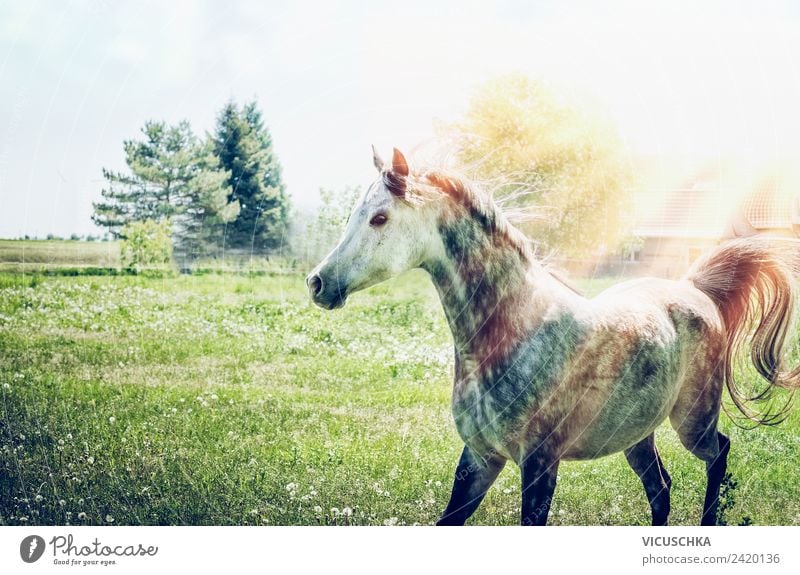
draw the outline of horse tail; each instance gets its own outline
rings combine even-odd
[[[751,237],[732,240],[721,245],[697,261],[685,277],[713,301],[721,314],[726,334],[724,357],[724,379],[732,401],[745,418],[758,424],[774,425],[784,420],[788,415],[794,393],[800,386],[800,366],[785,371],[783,359],[787,337],[795,306],[794,280],[798,267],[798,241]],[[740,351],[752,332],[750,358],[755,369],[768,384],[759,391],[748,393],[739,386],[734,376],[734,367]],[[776,408],[771,400],[776,387],[788,390],[789,394],[785,404]],[[750,406],[755,402],[766,402],[764,411],[759,411]]]

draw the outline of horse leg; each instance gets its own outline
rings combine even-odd
[[[720,487],[724,479],[727,468],[727,458],[730,447],[729,438],[717,430],[722,382],[721,378],[713,378],[712,382],[698,382],[697,386],[681,392],[669,418],[684,447],[706,464],[707,484],[702,514],[701,525],[716,525],[717,519]]]
[[[707,484],[701,525],[716,525],[718,518],[719,495],[721,486],[724,480],[727,469],[727,458],[730,447],[730,441],[728,437],[720,432],[716,432],[718,448],[716,457],[706,459],[707,477]]]
[[[559,460],[554,457],[549,457],[535,452],[526,456],[521,466],[522,486],[521,524],[525,526],[546,525],[553,495],[556,485]]]
[[[437,525],[463,525],[478,507],[505,464],[505,459],[497,458],[492,458],[485,460],[475,455],[469,447],[465,446],[456,470],[451,496],[448,504],[441,518],[437,521]]]
[[[727,458],[730,447],[729,438],[720,432],[716,431],[716,423],[710,427],[701,435],[690,435],[684,436],[679,433],[682,443],[696,456],[706,463],[707,483],[701,521],[701,526],[717,525],[717,520],[719,497],[719,492],[727,470]]]
[[[625,451],[626,459],[643,483],[646,494],[651,507],[652,517],[652,525],[667,525],[670,508],[670,498],[671,478],[664,467],[655,445],[653,433]]]

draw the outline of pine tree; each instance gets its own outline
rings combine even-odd
[[[230,173],[221,169],[219,161],[213,153],[213,143],[208,138],[196,151],[195,167],[197,172],[188,183],[180,207],[180,214],[176,219],[176,235],[179,247],[183,251],[195,255],[204,254],[224,244],[225,229],[227,224],[235,219],[239,213],[238,200],[229,201],[230,191],[228,183]]]
[[[273,149],[271,136],[264,125],[261,113],[253,101],[240,108],[235,102],[228,102],[219,113],[214,139],[214,152],[220,162],[221,168],[230,172],[229,184],[231,191],[228,202],[239,202],[239,215],[226,228],[226,247],[254,250],[269,250],[280,246],[288,223],[289,202],[281,176],[281,167]]]
[[[229,174],[220,168],[218,160],[213,156],[211,142],[202,142],[194,135],[188,122],[183,121],[173,127],[161,122],[147,122],[142,130],[145,139],[124,141],[126,161],[130,173],[126,174],[103,169],[103,175],[109,184],[102,191],[103,200],[94,204],[93,220],[98,226],[106,227],[115,238],[124,237],[123,229],[130,223],[151,220],[157,222],[172,220],[176,241],[185,249],[188,245],[192,251],[205,248],[209,242],[221,241],[223,224],[238,215],[238,203],[228,201],[230,190],[228,186]]]

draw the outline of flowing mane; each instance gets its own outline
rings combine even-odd
[[[498,234],[508,241],[519,253],[524,258],[529,261],[534,259],[530,240],[510,222],[507,214],[493,200],[491,196],[467,178],[455,172],[438,168],[429,168],[406,179],[398,178],[391,170],[384,170],[381,175],[383,183],[394,195],[412,203],[418,203],[442,194],[449,196],[458,204],[464,207],[472,218],[476,220],[487,233]]]
[[[514,211],[506,210],[495,202],[492,196],[479,185],[456,171],[439,168],[429,167],[407,179],[398,178],[390,169],[382,171],[382,182],[394,195],[410,201],[422,201],[440,194],[445,194],[464,207],[472,218],[476,220],[487,233],[499,235],[515,248],[525,262],[537,262],[556,280],[575,293],[581,294],[581,291],[558,270],[536,258],[532,246],[532,241],[520,230],[513,223],[515,219],[528,220],[531,214],[518,210]]]

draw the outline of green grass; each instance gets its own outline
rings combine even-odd
[[[432,524],[444,507],[461,447],[449,410],[452,372],[451,341],[436,295],[423,273],[412,273],[352,297],[345,309],[327,313],[309,304],[300,275],[254,277],[222,274],[169,277],[47,277],[0,273],[0,524],[156,524]],[[729,467],[737,483],[725,503],[727,523],[800,524],[800,418],[796,412],[780,427],[742,431],[723,421],[733,440]],[[620,454],[595,461],[562,463],[551,519],[552,524],[646,524],[650,517],[641,485]],[[673,431],[665,427],[658,431],[658,445],[673,479],[673,524],[697,524],[704,485],[704,466],[681,448]],[[471,522],[479,524],[516,524],[519,512],[519,473],[509,465]],[[607,283],[599,280],[586,285],[594,293]]]

